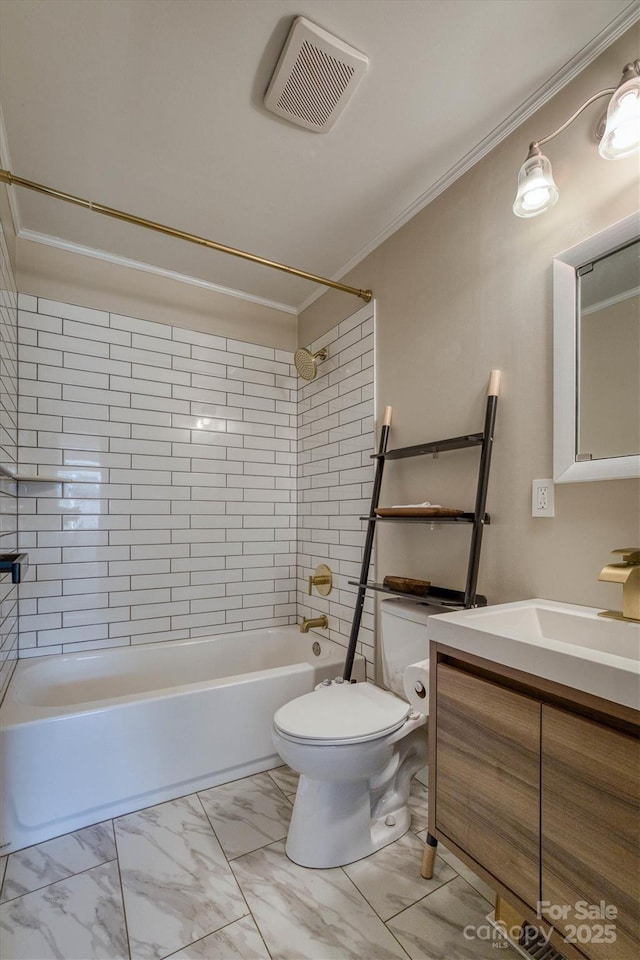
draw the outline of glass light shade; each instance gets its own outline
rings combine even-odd
[[[550,161],[543,155],[539,153],[526,159],[519,172],[517,193],[513,206],[513,211],[516,216],[523,218],[534,217],[547,211],[556,203],[559,197],[559,191],[554,181]]]
[[[612,96],[607,111],[605,131],[599,145],[599,154],[606,159],[615,159],[627,157],[640,150],[640,77],[636,76],[619,86]]]

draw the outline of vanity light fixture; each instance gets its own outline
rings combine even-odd
[[[565,130],[590,104],[605,96],[610,98],[607,110],[604,132],[597,131],[596,135],[599,139],[599,154],[606,159],[616,159],[629,156],[640,150],[640,58],[624,66],[621,80],[617,88],[607,88],[595,94],[579,107],[570,118],[551,134],[530,144],[528,155],[519,172],[517,192],[513,207],[514,214],[521,218],[534,217],[549,210],[558,200],[559,192],[553,178],[550,161],[541,152],[540,147],[553,139]]]

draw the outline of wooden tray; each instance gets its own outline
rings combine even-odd
[[[463,515],[464,511],[460,509],[441,507],[382,507],[376,508],[375,513],[381,517],[454,517]]]
[[[395,576],[385,576],[383,582],[383,586],[391,590],[418,596],[423,596],[427,595],[431,586],[431,582],[422,580]]]

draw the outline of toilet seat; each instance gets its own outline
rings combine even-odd
[[[340,683],[323,686],[286,704],[277,711],[274,718],[274,726],[280,735],[287,739],[303,743],[322,745],[349,744],[377,739],[393,732],[403,725],[411,710],[410,705],[393,694],[364,682],[354,684]]]

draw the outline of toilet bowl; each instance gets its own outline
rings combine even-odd
[[[381,612],[384,680],[402,696],[366,682],[325,681],[312,692],[287,703],[274,715],[273,741],[280,756],[300,777],[286,844],[286,854],[294,862],[307,867],[334,867],[361,859],[401,837],[410,827],[409,796],[411,779],[427,762],[426,716],[413,710],[404,697],[402,674],[405,666],[428,656],[427,616],[440,610],[401,601],[383,601]]]

